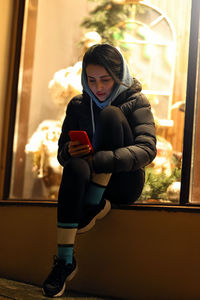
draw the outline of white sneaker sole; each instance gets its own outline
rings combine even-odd
[[[103,209],[91,220],[89,224],[82,228],[77,231],[77,233],[84,233],[88,231],[93,228],[97,220],[99,220],[103,218],[108,214],[111,209],[111,205],[110,201],[106,200],[105,199],[106,203]]]

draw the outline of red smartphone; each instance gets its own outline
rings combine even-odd
[[[89,145],[91,149],[91,152],[93,152],[93,149],[90,141],[86,131],[78,130],[71,130],[70,129],[69,134],[71,141],[76,141],[78,140],[81,144],[85,145]]]

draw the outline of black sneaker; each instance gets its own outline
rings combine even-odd
[[[86,211],[83,218],[80,222],[79,224],[77,233],[83,233],[88,231],[95,225],[96,221],[97,220],[101,219],[107,215],[111,209],[111,205],[109,201],[104,199],[99,203],[101,204],[97,205],[91,205],[86,208]]]
[[[73,257],[73,262],[72,264],[68,264],[66,265],[64,260],[54,257],[54,264],[51,272],[45,281],[43,285],[43,292],[45,296],[52,297],[57,297],[62,296],[65,290],[66,286],[65,281],[70,281],[75,275],[77,271],[77,267],[75,259]]]

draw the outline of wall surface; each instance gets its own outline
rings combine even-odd
[[[119,297],[120,299],[141,300],[199,300],[200,290],[199,281],[200,259],[200,218],[198,213],[177,212],[137,210],[123,210],[113,209],[107,217],[97,223],[95,227],[87,233],[79,235],[76,242],[76,256],[79,268],[78,274],[71,282],[69,287],[78,291],[102,295]],[[18,206],[0,206],[0,234],[1,238],[0,251],[0,276],[30,282],[41,285],[51,268],[53,255],[56,254],[56,207]]]

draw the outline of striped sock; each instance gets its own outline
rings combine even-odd
[[[66,265],[67,264],[71,264],[73,260],[73,254],[75,239],[77,231],[78,225],[78,223],[64,223],[58,222],[58,258],[65,260]]]
[[[98,205],[100,202],[102,198],[103,194],[105,190],[105,187],[95,184],[97,183],[90,182],[88,189],[86,193],[85,200],[85,204],[96,205]]]
[[[101,200],[106,187],[110,179],[111,175],[112,174],[99,173],[101,174],[93,174],[91,182],[89,184],[88,190],[87,190],[85,198],[85,204],[96,205],[98,205],[99,204]]]
[[[72,264],[73,260],[73,255],[74,245],[58,245],[58,257],[61,259],[65,260],[65,263],[68,264]]]

